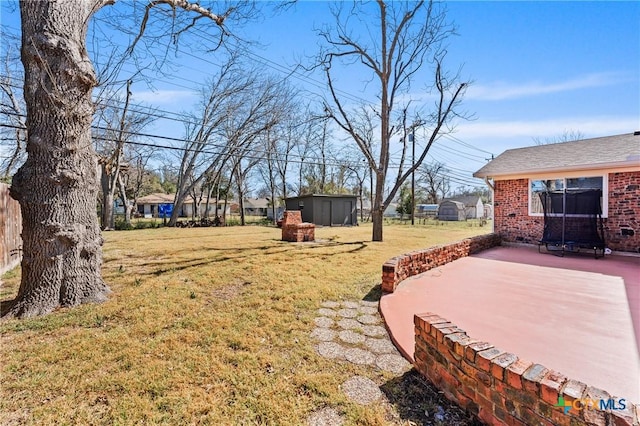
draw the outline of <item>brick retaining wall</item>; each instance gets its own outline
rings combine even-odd
[[[460,258],[500,245],[501,239],[499,235],[495,234],[488,234],[469,238],[460,241],[445,245],[437,246],[422,250],[415,251],[394,257],[383,264],[382,269],[382,290],[389,293],[393,292],[399,283],[407,278],[427,271],[435,267],[441,266]]]
[[[479,417],[484,422],[491,425],[534,425],[579,426],[583,425],[602,426],[624,426],[639,425],[640,405],[635,405],[624,399],[626,410],[611,409],[604,411],[599,409],[600,399],[610,402],[611,396],[605,391],[594,388],[537,364],[520,359],[514,354],[503,352],[489,343],[475,340],[453,324],[433,313],[414,315],[415,333],[415,368],[435,385],[444,392],[445,396]],[[563,409],[557,406],[559,396],[563,396],[565,404],[571,404],[572,408],[565,414]],[[616,398],[614,402],[619,409],[623,400]]]

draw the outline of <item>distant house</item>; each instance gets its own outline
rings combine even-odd
[[[466,220],[465,206],[462,202],[450,200],[443,200],[439,205],[437,219],[445,221],[462,221]]]
[[[398,204],[396,203],[390,203],[384,211],[383,213],[383,217],[393,218],[398,217],[400,217],[400,215],[397,211]]]
[[[544,216],[539,194],[548,191],[600,190],[602,195],[600,202],[604,227],[604,239],[607,247],[619,251],[640,252],[640,132],[627,134],[507,150],[476,172],[473,176],[485,179],[494,192],[494,230],[507,242],[537,243],[543,236]]]
[[[154,193],[138,198],[136,202],[138,214],[147,218],[155,218],[170,217],[172,213],[175,198],[174,194]],[[192,217],[194,206],[194,200],[191,196],[185,198],[181,211],[178,214],[179,217]],[[216,200],[214,199],[209,202],[208,216],[212,217],[216,215]],[[204,196],[200,206],[200,217],[206,216],[206,199]],[[217,205],[217,214],[222,216],[224,208],[224,202],[222,199]],[[226,213],[229,214],[231,210],[231,203],[228,203]]]
[[[266,198],[248,198],[244,200],[244,206],[245,214],[251,216],[260,216],[265,217],[268,215],[269,205],[269,200]]]
[[[459,196],[446,199],[449,200],[460,202],[464,205],[465,217],[467,219],[476,219],[484,217],[484,205],[480,196],[474,195],[470,196]]]
[[[138,198],[136,201],[138,214],[147,218],[158,217],[162,217],[162,213],[166,214],[167,208],[172,208],[175,196],[172,194],[158,193],[154,193]],[[170,216],[171,213],[167,214]]]
[[[300,210],[303,221],[322,226],[334,226],[357,225],[357,197],[354,195],[338,195],[316,194],[285,198],[286,210]]]

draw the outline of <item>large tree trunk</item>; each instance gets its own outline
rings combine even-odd
[[[374,198],[374,202],[372,206],[372,223],[373,227],[372,232],[372,241],[377,242],[383,242],[383,215],[385,208],[382,197],[384,189],[384,183],[380,176],[377,176],[376,187],[376,192]]]
[[[91,144],[90,125],[94,109],[90,94],[97,81],[86,51],[85,42],[88,19],[102,5],[95,1],[24,1],[20,2],[22,22],[22,60],[25,70],[24,95],[27,107],[28,159],[13,178],[11,194],[21,205],[23,221],[23,253],[21,285],[17,296],[7,313],[12,316],[27,317],[48,313],[60,306],[67,307],[89,302],[102,302],[110,291],[101,278],[102,242],[96,211],[98,187],[97,158]]]

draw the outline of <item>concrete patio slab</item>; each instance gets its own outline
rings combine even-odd
[[[502,350],[514,353],[521,358],[540,364],[580,381],[636,403],[640,402],[640,362],[638,337],[640,330],[640,257],[609,256],[598,260],[583,254],[568,254],[563,257],[538,253],[535,247],[497,247],[472,256],[463,258],[403,281],[393,293],[384,295],[380,301],[380,309],[393,340],[405,356],[412,361],[414,348],[413,314],[431,311],[461,327],[473,338],[490,342]]]

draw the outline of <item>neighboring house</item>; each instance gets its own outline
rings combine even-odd
[[[228,200],[226,204],[226,213],[225,210],[225,200],[220,200],[217,204],[215,198],[210,198],[208,209],[207,206],[207,200],[206,195],[203,195],[200,201],[198,217],[210,217],[212,218],[216,216],[230,215],[234,209],[238,212],[238,204],[234,201]],[[179,215],[181,217],[185,217],[189,218],[194,217],[193,213],[195,206],[193,197],[187,196],[184,201],[182,211]]]
[[[173,209],[173,205],[175,196],[172,194],[154,193],[137,199],[137,212],[141,215],[147,218],[155,218],[170,217]],[[182,209],[177,216],[191,218],[194,207],[194,202],[192,197],[189,196],[185,198]],[[214,198],[210,201],[208,216],[213,218],[216,214],[216,203]],[[206,197],[203,197],[200,207],[200,217],[206,216]],[[218,203],[217,210],[217,214],[221,216],[224,210],[224,201],[222,200]],[[232,202],[228,202],[226,210],[226,214],[230,214]]]
[[[606,247],[619,251],[640,252],[640,131],[635,133],[507,150],[475,173],[475,177],[484,178],[494,191],[494,231],[506,242],[538,243],[543,234],[544,218],[539,193],[545,190],[600,189],[602,193],[601,205]]]
[[[384,211],[383,213],[383,217],[392,218],[400,217],[400,215],[397,211],[397,208],[398,204],[396,203],[390,203]]]
[[[484,208],[484,204],[480,196],[474,195],[469,196],[460,196],[448,198],[447,200],[456,201],[461,203],[464,205],[465,217],[467,219],[477,219],[485,217]]]
[[[466,219],[465,207],[463,203],[459,201],[449,200],[443,200],[439,205],[437,219],[445,221],[465,221]]]
[[[270,208],[269,205],[269,200],[266,198],[248,198],[244,200],[244,210],[246,215],[253,216],[259,216],[266,217]]]
[[[137,208],[137,212],[141,215],[147,218],[157,217],[161,217],[161,211],[166,212],[167,205],[173,207],[174,198],[174,194],[154,193],[139,198],[136,200]]]
[[[286,210],[300,210],[303,222],[313,223],[322,226],[340,226],[357,225],[357,197],[354,195],[339,195],[309,194],[285,199]]]

